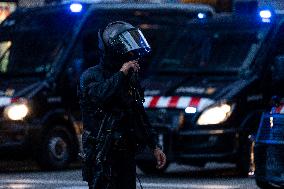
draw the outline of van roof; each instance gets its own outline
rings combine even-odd
[[[208,5],[196,4],[192,4],[172,3],[107,3],[101,4],[103,3],[96,3],[98,4],[94,4],[93,3],[94,7],[102,9],[130,9],[149,10],[161,10],[159,9],[168,10],[172,10],[186,12],[208,12],[215,13],[214,8]]]
[[[197,4],[193,4],[171,3],[121,3],[117,2],[119,3],[83,3],[81,4],[94,8],[92,9],[111,10],[146,10],[155,11],[164,10],[165,12],[170,11],[168,12],[187,13],[200,13],[198,12],[205,13],[211,15],[215,14],[215,12],[214,8],[208,5]],[[19,12],[35,11],[36,12],[46,11],[50,11],[54,9],[59,9],[64,8],[72,3],[64,3],[62,4],[54,5],[50,5],[41,7],[25,8],[18,8],[22,11]]]

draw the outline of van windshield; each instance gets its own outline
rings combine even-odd
[[[47,73],[61,51],[62,52],[66,43],[71,36],[71,31],[75,24],[78,16],[70,14],[68,11],[64,12],[57,12],[41,14],[30,13],[25,15],[19,14],[16,16],[9,18],[0,26],[0,74],[20,74]]]
[[[264,37],[267,29],[263,29],[247,28],[243,29],[237,28],[231,29],[225,28],[203,27],[184,28],[169,28],[165,31],[161,30],[159,31],[152,31],[149,33],[156,32],[160,33],[157,37],[148,43],[158,49],[153,55],[152,60],[158,69],[158,71],[175,71],[179,70],[186,71],[195,71],[199,72],[208,71],[238,71],[243,65],[246,59],[254,53]]]

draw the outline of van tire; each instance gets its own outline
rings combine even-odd
[[[156,161],[138,161],[137,164],[137,166],[143,173],[148,174],[161,174],[165,172],[169,165],[168,161],[165,166],[161,169],[157,169],[156,166]]]
[[[72,141],[72,133],[65,126],[61,125],[56,125],[53,127],[49,128],[43,132],[42,138],[39,149],[37,161],[40,167],[41,168],[45,170],[57,170],[67,168],[71,161],[72,157],[72,147],[75,146]]]

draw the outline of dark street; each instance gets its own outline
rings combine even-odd
[[[233,165],[227,164],[210,164],[203,168],[192,167],[173,164],[169,168],[165,174],[159,176],[155,175],[144,175],[141,171],[137,169],[138,176],[141,180],[144,189],[177,189],[175,188],[184,189],[256,189],[257,187],[253,178],[244,178],[238,177],[234,169]],[[36,167],[33,162],[29,161],[24,162],[5,162],[1,164],[0,183],[0,188],[15,189],[31,189],[35,188],[56,189],[63,189],[67,188],[76,189],[87,189],[86,183],[81,181],[81,172],[78,165],[73,165],[71,169],[65,171],[47,172],[39,171]],[[137,181],[137,189],[140,187]]]

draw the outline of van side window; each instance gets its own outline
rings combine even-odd
[[[81,75],[86,69],[94,65],[92,61],[89,61],[89,58],[86,58],[87,55],[85,54],[90,54],[89,52],[91,51],[90,48],[86,49],[86,45],[83,43],[86,43],[86,41],[92,41],[88,38],[87,40],[84,35],[84,31],[82,31],[78,38],[77,42],[73,48],[70,55],[71,55],[68,60],[67,63],[66,76],[65,74],[66,79],[70,82],[68,82],[71,88],[75,89]]]
[[[76,44],[71,53],[71,56],[68,63],[69,67],[68,74],[70,79],[74,79],[78,80],[79,79],[81,74],[88,68],[94,66],[98,63],[97,44],[97,34],[98,30],[102,24],[102,20],[101,19],[97,19],[96,15],[91,15],[88,19],[84,26],[82,28],[80,33]]]
[[[283,84],[284,78],[284,24],[282,24],[276,36],[275,45],[272,58],[271,63],[273,63],[272,70],[272,89],[273,95],[277,95],[283,97],[284,97],[284,88],[282,87],[278,87],[281,86]]]
[[[73,48],[72,54],[69,61],[69,66],[68,71],[71,78],[79,79],[80,76],[84,69],[83,67],[84,67],[83,53],[82,46],[79,41],[79,43]]]

